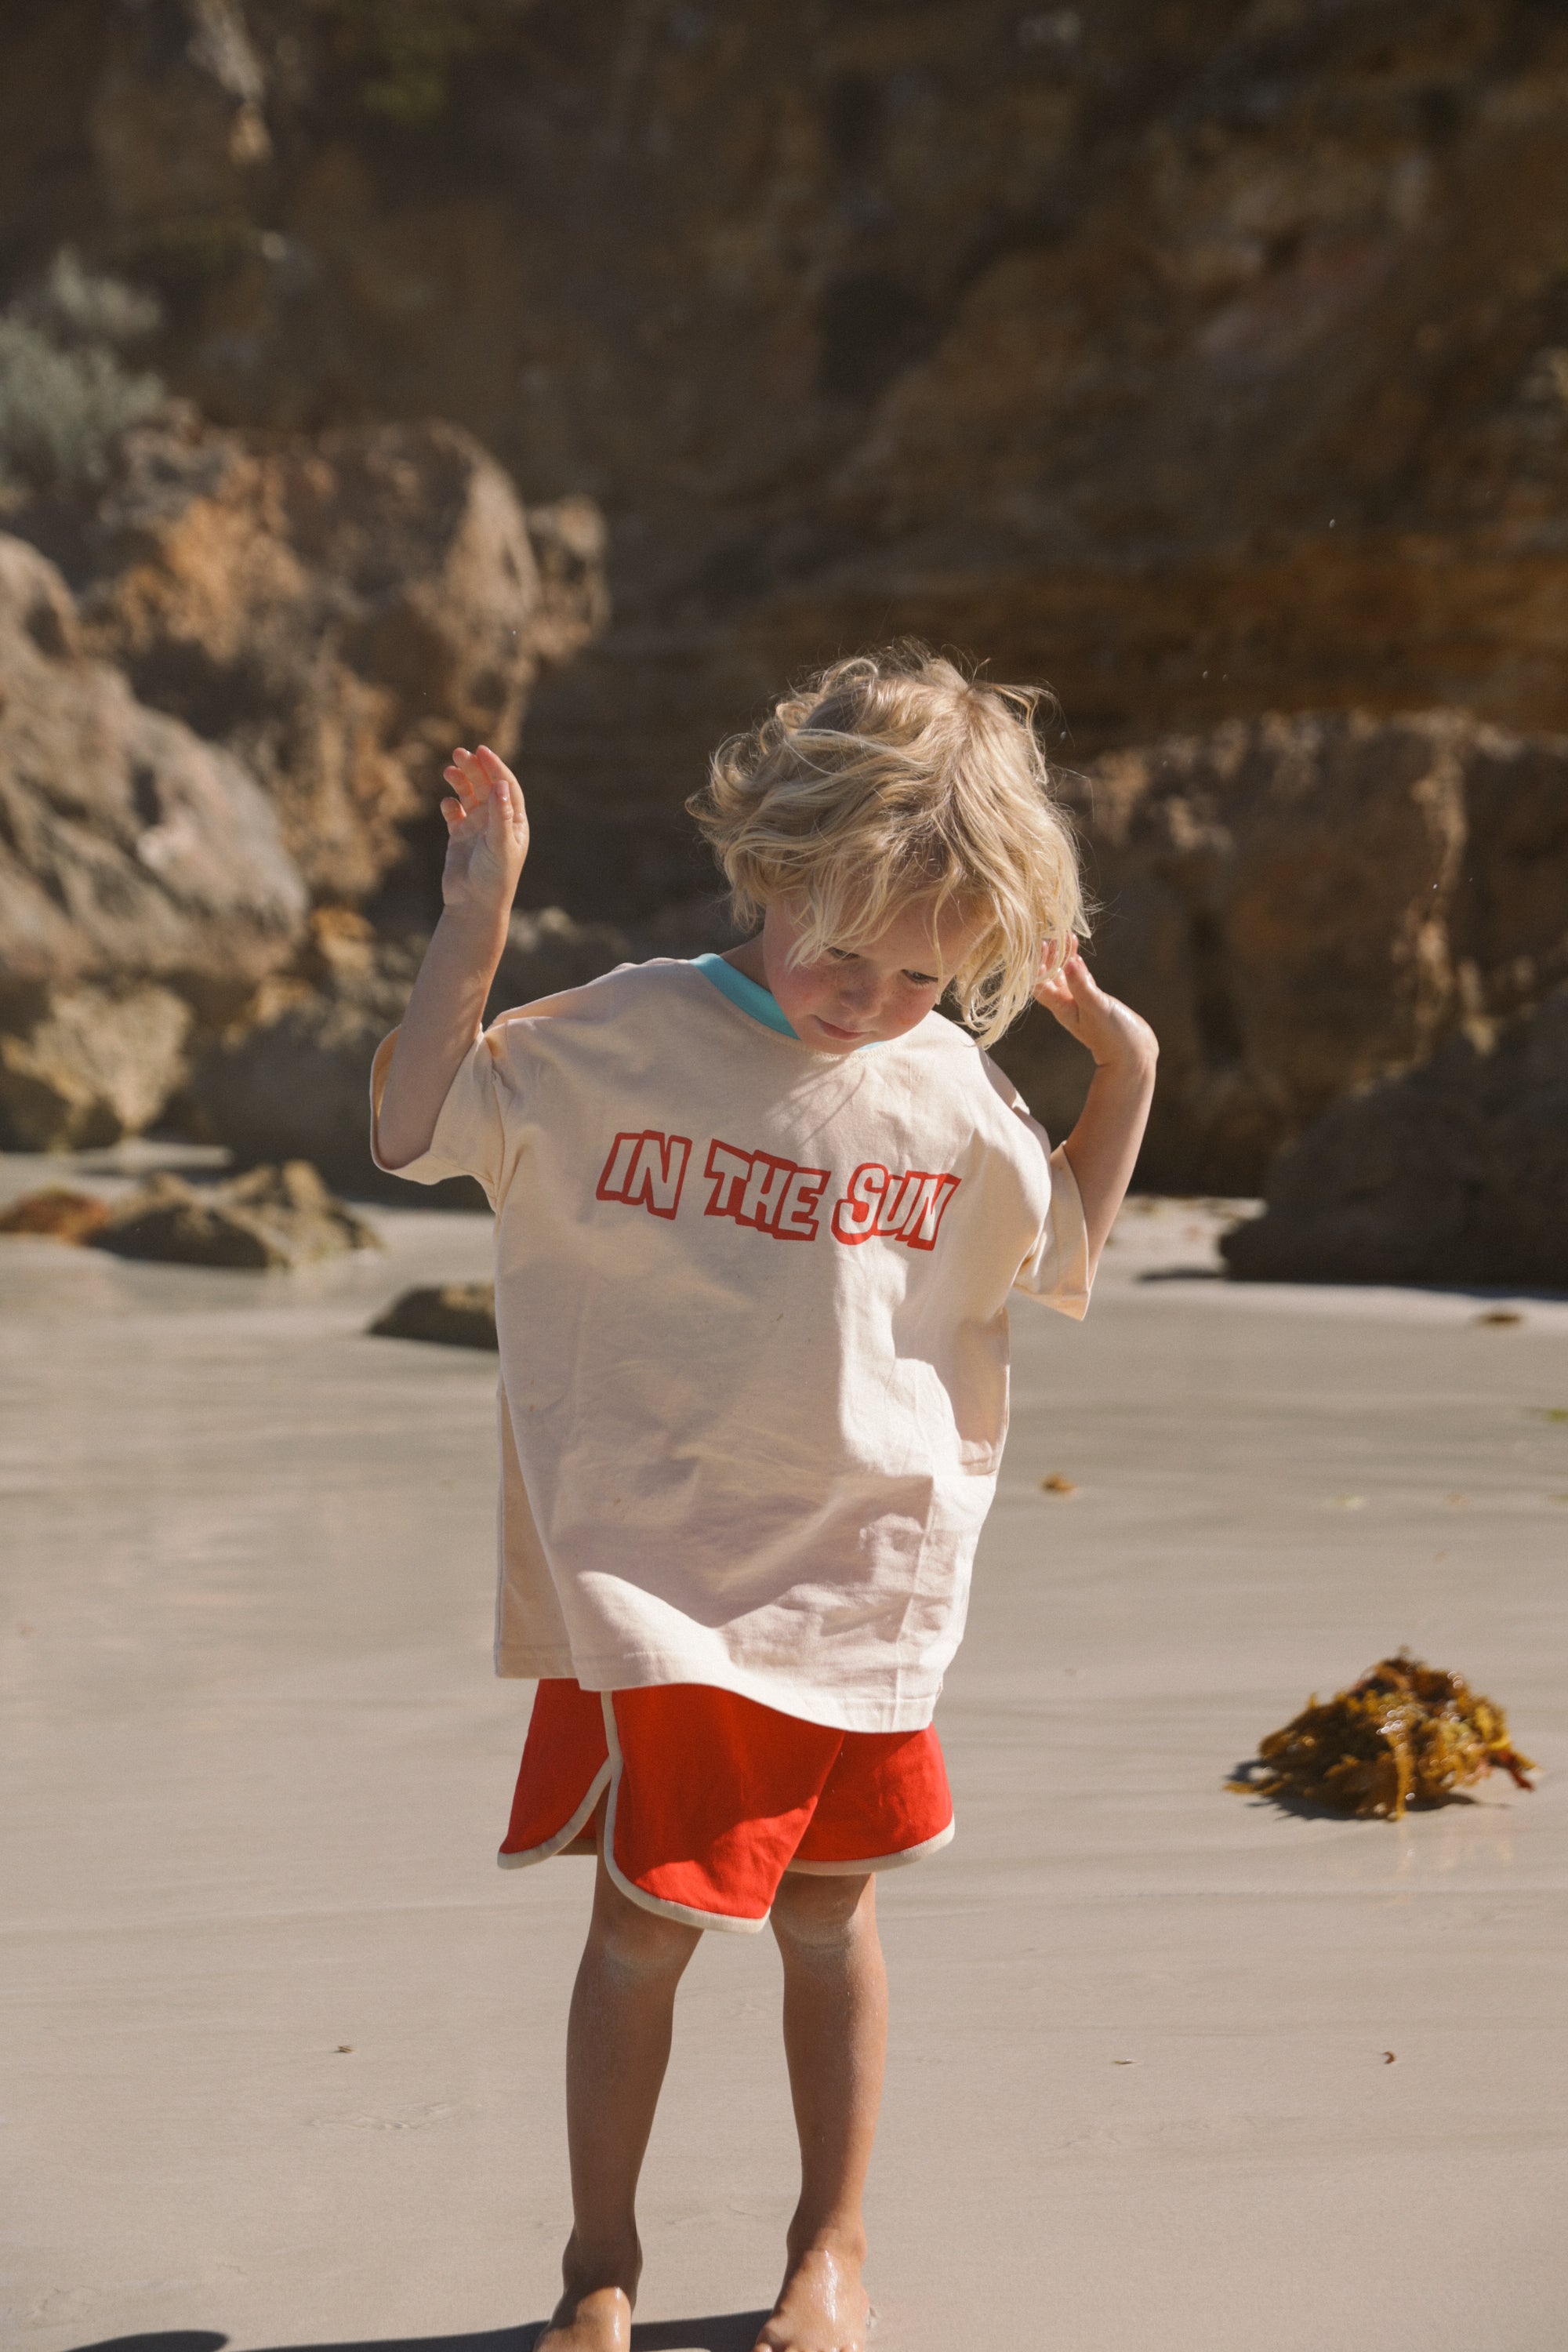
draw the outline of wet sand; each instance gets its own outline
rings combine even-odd
[[[895,2036],[871,2208],[879,2351],[1317,2352],[1412,2340],[1435,2352],[1551,2352],[1562,2341],[1568,1851],[1568,1304],[1521,1300],[1518,1324],[1478,1322],[1500,1303],[1454,1295],[1232,1288],[1212,1278],[1214,1218],[1173,1203],[1127,1215],[1085,1326],[1018,1307],[1014,1431],[964,1643],[938,1715],[957,1794],[959,1837],[942,1856],[882,1881]],[[511,1875],[494,1869],[531,1692],[490,1678],[494,1359],[364,1336],[370,1316],[407,1282],[488,1272],[487,1220],[392,1211],[386,1255],[266,1278],[137,1266],[44,1243],[0,1243],[5,2008],[6,2343],[41,2352],[192,2330],[260,2347],[479,2341],[518,2352],[552,2303],[565,2214],[559,2052],[591,1875],[575,1861]],[[710,1938],[682,1990],[674,2063],[647,2172],[641,2347],[744,2347],[775,2285],[794,2166],[770,1940]],[[1501,1699],[1542,1779],[1394,1826],[1288,1815],[1222,1785],[1259,1734],[1404,1641]],[[37,1164],[8,1161],[0,1194],[37,1182]]]

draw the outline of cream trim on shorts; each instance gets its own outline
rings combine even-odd
[[[613,1693],[601,1693],[609,1759],[608,1793],[602,1844],[603,1858],[611,1879],[624,1895],[647,1911],[689,1927],[745,1934],[759,1933],[767,1924],[767,1914],[750,1918],[705,1911],[664,1900],[646,1892],[621,1871],[615,1857],[614,1844],[616,1802],[623,1769],[623,1759],[613,1707]]]
[[[792,1860],[786,1866],[786,1873],[824,1876],[847,1876],[874,1874],[912,1864],[943,1848],[955,1835],[955,1819],[951,1819],[946,1827],[929,1840],[889,1854],[872,1858],[836,1861]]]
[[[498,1852],[497,1864],[504,1869],[531,1865],[557,1855],[584,1829],[611,1777],[611,1764],[607,1759],[595,1773],[584,1798],[564,1826],[550,1839],[532,1849],[519,1853]]]

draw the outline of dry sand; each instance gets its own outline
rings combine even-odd
[[[1232,1289],[1214,1279],[1211,1214],[1132,1206],[1085,1327],[1019,1307],[1015,1426],[963,1647],[939,1715],[959,1802],[956,1844],[882,1885],[896,2031],[871,2210],[879,2352],[1553,2352],[1565,2339],[1564,1881],[1568,1872],[1568,1305],[1521,1300],[1519,1324],[1478,1323],[1493,1301],[1431,1294]],[[245,2347],[408,2344],[518,2352],[552,2302],[564,2217],[560,2050],[590,1870],[574,1861],[512,1876],[494,1868],[530,1693],[489,1677],[493,1359],[363,1336],[369,1318],[404,1284],[487,1270],[484,1219],[380,1213],[389,1255],[285,1277],[141,1267],[41,1242],[0,1244],[7,2011],[5,2342],[50,2352],[133,2336]],[[639,2347],[742,2347],[773,2289],[794,2169],[770,1940],[710,1939],[689,1975],[643,2200],[647,2263]],[[1289,1816],[1222,1786],[1260,1733],[1404,1640],[1502,1699],[1542,1779],[1396,1826]],[[37,1163],[8,1162],[0,1192],[36,1182]]]

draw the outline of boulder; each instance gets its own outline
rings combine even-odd
[[[77,607],[58,569],[23,541],[0,535],[0,1148],[38,1150],[105,1142],[151,1121],[181,1078],[192,1022],[227,1019],[290,954],[303,931],[306,895],[267,798],[233,756],[138,701],[122,675],[84,653]]]
[[[1161,1039],[1160,1077],[1139,1180],[1157,1189],[1256,1193],[1274,1153],[1342,1094],[1422,1060],[1468,1015],[1504,1013],[1568,968],[1568,738],[1515,737],[1455,712],[1434,712],[1381,720],[1363,714],[1319,713],[1230,722],[1210,734],[1107,755],[1068,784],[1098,908],[1089,954],[1103,983],[1147,1015]],[[1089,1078],[1088,1060],[1044,1013],[1032,1013],[998,1054],[1053,1134],[1071,1126]]]
[[[1449,1039],[1423,1066],[1375,1083],[1331,1107],[1280,1155],[1269,1177],[1263,1215],[1236,1227],[1220,1244],[1232,1276],[1245,1280],[1476,1284],[1568,1288],[1568,985],[1500,1025],[1479,1023]]]
[[[351,1193],[397,1201],[402,1205],[483,1206],[483,1193],[470,1181],[419,1188],[375,1169],[368,1149],[369,1077],[375,1047],[401,1018],[423,954],[425,940],[378,941],[361,920],[341,915],[316,919],[314,978],[282,980],[263,992],[248,1018],[235,1024],[200,1057],[187,1096],[195,1133],[226,1145],[240,1164],[292,1153],[310,1160]],[[585,982],[626,957],[626,941],[610,926],[575,923],[557,909],[515,915],[485,1015]]]
[[[20,1237],[53,1239],[74,1244],[88,1240],[106,1223],[111,1212],[108,1203],[98,1196],[55,1185],[24,1196],[0,1213],[0,1234]]]
[[[216,1185],[197,1188],[165,1171],[156,1174],[113,1207],[105,1223],[88,1237],[91,1245],[125,1257],[185,1265],[257,1270],[290,1267],[345,1252],[382,1246],[373,1226],[331,1193],[316,1169],[297,1159],[278,1166],[262,1166]]]
[[[353,428],[286,442],[212,429],[193,416],[125,436],[117,477],[74,551],[84,573],[83,622],[93,648],[124,667],[140,697],[236,753],[273,800],[285,844],[319,899],[363,900],[404,854],[405,827],[421,815],[436,828],[443,765],[454,743],[488,740],[505,753],[516,738],[530,687],[542,661],[565,661],[604,621],[603,523],[589,501],[572,499],[539,518],[542,569],[510,477],[467,432],[437,422]]]
[[[46,987],[12,992],[4,1018],[16,1025],[0,1031],[0,1112],[10,1148],[38,1151],[94,1148],[141,1131],[155,1120],[187,1075],[186,1047],[193,1018],[189,1003],[169,988],[153,984]]]
[[[493,1284],[473,1283],[414,1288],[405,1292],[368,1327],[370,1334],[497,1351],[498,1342]]]

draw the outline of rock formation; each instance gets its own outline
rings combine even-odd
[[[1258,1191],[1273,1153],[1347,1089],[1419,1062],[1468,1014],[1505,1013],[1568,971],[1568,738],[1521,739],[1447,712],[1390,719],[1330,713],[1232,722],[1211,734],[1106,756],[1067,785],[1082,835],[1098,915],[1091,957],[1103,983],[1147,1015],[1162,1039],[1159,1081],[1140,1181],[1173,1190]],[[998,1054],[1053,1134],[1071,1125],[1088,1081],[1088,1060],[1045,1013],[1032,1013]]]
[[[242,751],[269,785],[318,900],[381,893],[378,929],[416,930],[431,909],[391,868],[405,838],[427,877],[438,841],[430,762],[450,736],[519,707],[500,614],[532,563],[535,662],[585,649],[533,694],[521,760],[536,826],[529,889],[633,934],[710,880],[681,807],[711,747],[788,674],[851,646],[910,629],[1058,688],[1067,726],[1056,750],[1095,779],[1084,820],[1106,907],[1095,946],[1167,1039],[1148,1181],[1246,1188],[1331,1097],[1531,1001],[1561,968],[1568,356],[1561,222],[1568,211],[1568,20],[1539,0],[1393,0],[1373,11],[1273,0],[1032,10],[1013,0],[847,0],[832,9],[462,1],[421,14],[323,0],[170,0],[117,10],[23,0],[0,27],[0,204],[15,294],[43,282],[62,242],[163,299],[164,324],[137,357],[225,430],[133,435],[111,518],[57,544],[98,647],[130,664],[142,696]],[[1037,1022],[1005,1051],[1058,1126],[1081,1083]],[[530,500],[556,501],[530,553],[474,443],[400,420],[437,415],[479,437]],[[610,514],[615,615],[608,627],[592,514],[584,490]],[[1281,736],[1269,711],[1364,712],[1338,738],[1326,719]],[[389,562],[361,538],[384,506],[395,521]],[[1116,770],[1095,762],[1136,743],[1166,745]]]
[[[1270,1175],[1264,1215],[1236,1227],[1221,1243],[1231,1274],[1240,1279],[1568,1286],[1568,986],[1497,1027],[1481,1022],[1451,1039],[1423,1066],[1373,1085],[1334,1104],[1280,1156]]]
[[[111,1213],[109,1203],[97,1196],[58,1185],[22,1196],[0,1213],[0,1234],[23,1238],[46,1238],[71,1244],[86,1241],[107,1223]]]
[[[1521,730],[1568,727],[1561,640],[1568,456],[1568,342],[1559,226],[1568,209],[1568,22],[1540,0],[1385,0],[1374,10],[1229,0],[1036,9],[1014,0],[846,0],[831,8],[557,1],[414,10],[314,0],[166,0],[137,9],[23,2],[0,30],[0,200],[16,284],[40,277],[61,239],[165,296],[167,325],[147,362],[221,422],[293,433],[439,414],[476,432],[533,500],[588,490],[613,516],[616,624],[537,700],[528,757],[541,816],[540,885],[573,912],[631,921],[696,885],[680,806],[710,745],[796,665],[910,627],[1059,689],[1076,756],[1279,708],[1465,708]]]
[[[161,1171],[113,1206],[108,1218],[87,1236],[89,1245],[126,1257],[184,1265],[259,1271],[291,1267],[342,1253],[382,1246],[374,1227],[330,1192],[317,1171],[301,1160],[262,1167],[226,1181],[200,1188]]]
[[[368,1327],[370,1334],[496,1351],[498,1344],[493,1283],[473,1283],[415,1288],[405,1292]]]
[[[84,626],[94,650],[123,667],[139,697],[227,747],[268,790],[286,843],[316,898],[363,901],[404,852],[405,829],[421,813],[433,821],[452,743],[485,740],[510,751],[541,661],[565,662],[603,621],[602,524],[591,502],[574,499],[537,519],[544,569],[507,474],[466,432],[432,422],[346,430],[280,444],[204,426],[196,419],[143,427],[125,436],[115,479],[65,556],[80,583]]]
[[[0,537],[0,1147],[36,1150],[104,1143],[153,1118],[182,1076],[192,1022],[232,1017],[262,978],[287,959],[303,927],[306,896],[265,794],[233,757],[137,700],[121,675],[84,654],[77,610],[59,573],[30,545]]]

